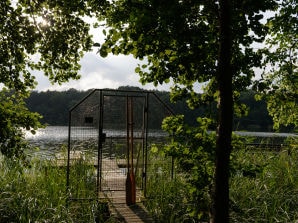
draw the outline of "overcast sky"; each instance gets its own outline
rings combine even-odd
[[[139,61],[130,56],[125,56],[121,55],[115,56],[111,55],[105,58],[100,57],[100,55],[95,52],[90,52],[85,54],[81,61],[81,72],[80,70],[81,78],[78,80],[72,80],[68,82],[61,85],[55,84],[56,85],[51,85],[47,78],[41,73],[36,73],[36,79],[38,83],[36,90],[41,91],[52,90],[56,90],[60,91],[69,89],[70,88],[74,88],[78,90],[87,90],[93,88],[117,88],[120,86],[137,86],[146,89],[156,89],[152,84],[148,84],[143,86],[139,81],[139,76],[134,71]],[[162,90],[169,90],[169,85],[165,85],[161,86],[158,86],[157,89]]]
[[[139,76],[134,71],[140,61],[138,61],[131,56],[127,56],[121,55],[116,56],[110,55],[106,58],[102,58],[97,52],[98,48],[94,48],[93,52],[89,52],[85,54],[81,61],[81,72],[80,70],[81,78],[78,80],[72,80],[68,82],[61,85],[55,84],[56,85],[51,85],[47,78],[41,72],[35,73],[38,84],[36,88],[37,91],[56,90],[61,91],[66,90],[72,88],[79,90],[86,90],[96,88],[100,89],[103,88],[111,88],[115,89],[121,86],[135,86],[140,87],[144,89],[150,90],[154,89],[163,90],[169,90],[170,86],[169,84],[155,87],[151,84],[142,85],[139,81]],[[93,37],[94,42],[103,43],[104,39],[104,36],[102,32],[102,28],[95,29],[91,28],[91,33]],[[92,24],[92,19],[85,19]]]
[[[94,48],[94,51],[85,54],[81,61],[81,72],[80,70],[81,78],[78,80],[72,80],[61,85],[55,84],[56,85],[51,85],[47,78],[41,73],[36,73],[36,79],[38,83],[36,90],[41,91],[52,90],[56,90],[60,91],[72,88],[79,90],[86,90],[94,88],[111,88],[115,89],[121,86],[136,86],[145,89],[155,89],[168,91],[170,88],[170,84],[159,86],[156,88],[151,84],[142,85],[139,81],[139,76],[134,71],[140,61],[138,61],[131,56],[120,55],[116,56],[110,55],[105,58],[100,57],[100,55],[96,53],[98,49]],[[95,29],[91,28],[91,33],[93,36],[94,42],[103,43],[104,39],[104,36],[102,32],[102,28]],[[274,14],[271,13],[265,13],[264,22]],[[86,21],[91,23],[96,20],[91,18],[86,18]],[[194,88],[200,91],[202,85],[197,84]],[[260,71],[256,69],[256,78],[260,77]]]

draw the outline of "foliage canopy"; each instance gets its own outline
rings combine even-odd
[[[108,29],[103,32],[107,37],[100,50],[101,55],[105,57],[108,53],[119,54],[132,54],[137,58],[146,60],[145,64],[140,64],[136,71],[140,76],[143,83],[152,82],[156,85],[165,82],[173,81],[173,99],[188,95],[190,107],[196,107],[201,103],[205,103],[218,97],[216,93],[216,80],[218,60],[219,22],[218,2],[208,1],[155,1],[115,1],[106,9]],[[233,51],[232,67],[233,71],[233,82],[234,90],[241,91],[251,84],[251,80],[254,75],[252,68],[261,66],[262,55],[252,47],[252,43],[264,41],[267,28],[260,21],[263,17],[263,12],[275,8],[275,2],[270,0],[257,5],[257,1],[233,1],[232,21]],[[193,88],[195,83],[206,83],[205,94],[199,97]]]
[[[298,94],[297,86],[298,80],[298,46],[297,48],[298,40],[298,4],[297,0],[283,0],[285,1],[280,1],[279,12],[268,21],[269,31],[270,34],[266,40],[267,46],[264,50],[266,53],[266,57],[264,61],[264,72],[261,80],[257,81],[258,90],[267,99],[268,105],[267,105],[269,113],[273,118],[275,129],[279,129],[282,126],[294,125],[297,129],[298,123],[298,108],[297,104]]]
[[[80,12],[84,11],[84,5],[79,4],[79,1],[34,1],[21,0],[17,1],[1,1],[0,6],[1,35],[0,39],[1,71],[1,82],[10,89],[25,90],[28,88],[33,88],[35,84],[32,70],[42,70],[47,77],[53,82],[61,83],[72,78],[76,79],[80,76],[76,73],[80,68],[79,61],[85,51],[90,50],[92,43],[91,37],[89,34],[89,27],[84,21]]]
[[[24,145],[22,128],[29,130],[38,128],[40,125],[38,121],[39,115],[30,112],[27,108],[23,100],[29,95],[29,91],[34,88],[36,84],[33,70],[40,70],[47,76],[52,83],[61,83],[70,79],[78,79],[80,66],[79,62],[84,52],[90,49],[92,45],[91,37],[89,34],[89,26],[83,19],[83,15],[88,14],[88,6],[78,1],[54,1],[6,0],[0,2],[0,83],[2,84],[0,113],[1,115],[1,140],[0,145],[2,153],[10,157],[15,156],[20,157],[19,153],[24,149]]]

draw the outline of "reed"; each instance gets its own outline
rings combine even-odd
[[[297,141],[292,141],[284,150],[279,152],[273,151],[248,150],[244,148],[239,148],[232,153],[230,184],[230,222],[258,222],[263,223],[283,222],[296,223],[298,220],[298,154]],[[175,180],[170,180],[169,176],[161,174],[159,170],[162,162],[155,157],[155,164],[151,165],[151,171],[156,173],[148,179],[147,195],[149,196],[145,204],[155,218],[156,222],[197,222],[196,216],[189,212],[189,207],[197,204],[193,204],[188,201],[191,194],[183,174],[176,170]],[[208,196],[207,190],[205,195]],[[210,203],[205,205],[210,206]]]
[[[240,168],[232,175],[230,184],[231,212],[231,222],[297,222],[298,218],[298,161],[297,150],[288,149],[278,153],[274,152],[265,152],[265,153],[250,151],[237,151],[234,157],[238,157],[236,161],[243,168]],[[248,170],[248,174],[244,172]]]
[[[173,180],[169,178],[164,178],[161,174],[157,174],[149,179],[147,197],[145,201],[145,205],[157,223],[158,222],[165,222],[163,223],[172,222],[186,222],[191,219],[190,215],[187,211],[188,206],[186,196],[187,198],[187,192],[185,183],[182,178],[177,178]]]
[[[110,218],[107,208],[107,204],[104,202],[93,201],[75,202],[67,203],[66,186],[66,173],[65,168],[54,168],[49,161],[43,161],[36,159],[31,161],[31,167],[25,167],[16,161],[9,160],[1,156],[0,173],[0,223],[16,222],[20,223],[37,222],[103,222]],[[81,171],[84,171],[83,166]],[[84,190],[86,188],[80,188]],[[113,222],[111,218],[110,222]]]
[[[72,201],[67,203],[68,196],[66,192],[66,173],[65,168],[54,168],[53,163],[45,160],[33,159],[30,166],[24,166],[16,160],[9,160],[0,155],[0,222],[18,222],[22,223],[37,222],[118,222],[110,216],[105,201],[89,200]],[[232,165],[230,181],[230,198],[231,202],[230,217],[230,222],[291,222],[296,223],[298,219],[298,158],[297,141],[290,141],[288,147],[279,152],[264,152],[247,150],[243,148],[236,149],[232,155]],[[172,160],[157,153],[149,154],[149,160],[147,180],[147,198],[145,202],[146,208],[150,211],[156,222],[196,222],[197,218],[190,213],[191,207],[198,205],[190,202],[191,190],[183,173],[175,165],[175,175],[172,174]],[[72,173],[74,173],[73,179],[79,179],[72,183],[77,183],[73,189],[73,195],[80,197],[91,197],[95,182],[92,174],[94,170],[89,167],[81,160],[74,167]]]

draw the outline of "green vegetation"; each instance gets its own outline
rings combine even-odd
[[[23,129],[30,130],[34,134],[36,129],[41,126],[39,120],[41,116],[37,112],[32,112],[27,108],[25,103],[24,98],[28,97],[28,94],[24,94],[20,92],[11,92],[4,88],[0,92],[0,155],[3,154],[13,160],[20,160],[26,162],[26,157],[23,151],[27,149],[31,146],[24,140],[24,133]]]
[[[287,147],[279,152],[247,149],[243,146],[238,146],[232,154],[231,160],[232,164],[230,182],[230,222],[296,222],[298,219],[298,166],[297,139],[292,139]],[[148,186],[148,198],[145,203],[147,208],[158,222],[209,222],[209,217],[204,214],[206,207],[210,206],[209,190],[203,191],[205,199],[196,202],[192,202],[191,190],[189,190],[188,175],[182,168],[176,168],[175,177],[172,181],[167,174],[163,175],[159,172],[155,171],[155,175],[151,177]],[[191,211],[194,209],[200,214],[196,215]],[[156,164],[155,169],[157,170],[161,164]],[[199,176],[203,181],[205,176]],[[162,153],[159,153],[159,157],[162,157]]]
[[[55,161],[41,161],[37,159],[31,161],[31,166],[24,167],[19,162],[15,162],[1,155],[0,172],[0,222],[6,223],[11,222],[21,223],[36,222],[96,222],[107,222],[116,222],[110,216],[105,201],[72,201],[67,204],[66,181],[66,173],[65,168],[54,167]],[[83,164],[77,167],[84,171]],[[86,191],[81,186],[81,191]]]
[[[295,222],[298,218],[298,168],[297,137],[286,142],[287,147],[283,147],[280,152],[249,148],[244,147],[243,139],[235,138],[234,143],[235,147],[231,157],[230,188],[230,222]],[[182,144],[177,146],[176,153],[163,143],[153,143],[148,157],[149,161],[148,169],[145,206],[157,222],[189,222],[208,221],[211,202],[210,195],[210,188],[213,172],[212,158],[203,150],[186,150],[191,143],[193,148],[210,145],[210,153],[214,144],[214,136],[209,135],[209,141],[203,140],[199,146],[192,143],[198,142],[192,138],[202,137],[204,127],[196,129],[196,137],[185,136],[180,138]],[[52,167],[61,161],[57,160],[50,161],[34,159],[30,162],[31,166],[24,167],[22,163],[1,156],[0,173],[0,222],[70,222],[94,222],[96,217],[101,222],[118,222],[114,218],[109,216],[109,211],[104,200],[95,201],[82,199],[78,201],[73,200],[67,203],[68,197],[66,190],[66,173],[65,168]],[[84,165],[89,162],[90,156],[85,156],[85,160],[79,159],[71,170],[72,178],[70,190],[74,198],[94,198],[95,178],[94,169]],[[184,130],[178,125],[168,126],[167,128]],[[169,154],[175,157],[173,170],[172,167],[172,158]],[[201,159],[191,159],[195,156]],[[204,124],[204,119],[199,122]],[[164,125],[170,124],[165,121]],[[184,160],[180,153],[183,153]],[[199,160],[203,162],[193,162]]]
[[[230,180],[231,200],[231,222],[296,222],[298,219],[298,165],[297,140],[294,148],[287,147],[279,153],[266,151],[266,152],[242,150],[234,151],[232,163],[238,167],[233,172]]]
[[[262,97],[266,99],[269,113],[273,118],[274,124],[274,128],[278,129],[282,126],[287,126],[293,124],[297,127],[298,114],[297,97],[298,92],[297,88],[298,76],[298,49],[297,45],[298,37],[297,32],[298,34],[298,4],[297,0],[284,0],[279,2],[280,11],[268,21],[269,35],[266,41],[267,45],[264,50],[266,53],[264,64],[265,69],[261,79],[257,81],[258,91]]]
[[[161,1],[151,0],[142,1],[120,0],[115,1],[73,0],[58,1],[46,0],[8,0],[0,2],[0,70],[1,100],[0,112],[1,118],[0,144],[1,154],[11,158],[11,162],[18,162],[23,156],[22,150],[27,146],[23,139],[22,128],[33,131],[40,126],[38,115],[27,110],[24,101],[28,94],[37,85],[32,70],[40,70],[54,83],[61,83],[70,79],[78,79],[79,62],[84,52],[90,50],[93,44],[89,31],[90,25],[82,18],[91,17],[97,19],[96,27],[102,26],[105,39],[102,43],[97,43],[101,57],[106,57],[109,53],[131,55],[138,59],[145,59],[146,63],[141,64],[134,70],[139,74],[142,83],[173,83],[171,94],[171,101],[183,99],[192,110],[206,104],[209,109],[216,104],[217,109],[206,114],[210,124],[218,130],[215,143],[215,159],[211,162],[215,172],[212,183],[212,222],[229,222],[229,187],[230,159],[232,151],[232,134],[234,117],[245,114],[245,106],[237,102],[240,93],[254,85],[259,98],[264,96],[270,114],[273,118],[275,128],[292,125],[297,129],[297,6],[297,0],[247,0],[243,1],[221,0],[182,1],[178,0]],[[203,146],[196,142],[197,128],[191,129],[179,124],[184,133],[179,129],[175,130],[176,135],[168,152],[175,152],[177,144],[183,150],[176,153],[180,158],[179,165],[186,163],[190,164],[192,170],[202,167],[199,163],[208,161],[211,156],[209,150],[213,146]],[[202,192],[200,187],[206,183],[196,185],[197,179],[187,183],[189,192]],[[264,71],[261,79],[254,82],[255,68],[259,68]],[[179,136],[193,136],[186,146],[182,146]],[[203,94],[198,94],[194,87],[199,83],[204,85]],[[271,18],[263,20],[264,14],[269,11],[276,14]],[[26,180],[23,170],[21,175],[16,175],[14,179]],[[173,119],[166,126],[170,127],[177,120]],[[31,204],[32,199],[20,199]],[[200,171],[191,176],[196,178]],[[194,201],[197,193],[191,195]],[[207,136],[203,141],[210,142]],[[288,213],[286,209],[282,207],[283,212]],[[13,93],[11,97],[6,92]]]

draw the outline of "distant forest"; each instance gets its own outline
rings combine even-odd
[[[79,91],[75,89],[71,89],[66,91],[53,91],[39,92],[33,91],[30,96],[26,101],[28,108],[32,111],[37,112],[43,116],[41,123],[49,125],[68,125],[68,111],[89,93],[93,90],[83,91]],[[246,91],[241,94],[240,101],[249,107],[248,115],[240,118],[234,117],[234,130],[243,131],[263,131],[268,132],[272,131],[272,119],[268,114],[265,101],[255,101],[254,97],[255,93],[252,91]],[[194,125],[197,116],[215,115],[216,104],[207,107],[203,107],[193,110],[189,109],[185,101],[180,101],[174,104],[170,104],[170,96],[169,92],[161,91],[154,91],[165,103],[169,105],[176,114],[184,114],[186,122],[190,125]],[[143,90],[139,88],[126,86],[118,89],[127,90]],[[281,129],[284,131],[292,131],[289,127],[288,129]]]

